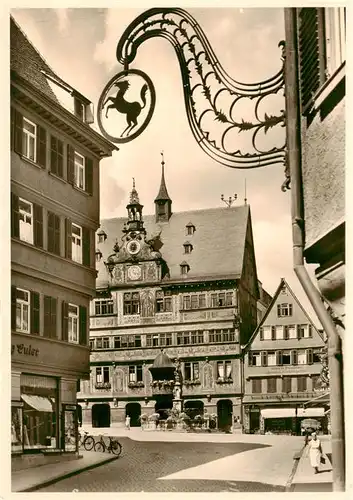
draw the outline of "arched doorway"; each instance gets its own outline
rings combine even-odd
[[[77,416],[78,426],[81,427],[82,425],[82,407],[79,403],[77,406]]]
[[[203,416],[204,412],[204,404],[203,402],[198,400],[193,400],[195,401],[186,401],[184,404],[184,410],[187,415],[192,419],[193,419],[198,415],[199,415]]]
[[[92,408],[92,427],[110,427],[110,408],[109,404],[94,404]]]
[[[231,401],[227,399],[223,399],[218,401],[217,405],[218,427],[219,429],[230,432],[232,425],[232,418],[233,408],[232,401]]]
[[[168,410],[172,409],[173,407],[173,403],[172,398],[166,397],[162,397],[156,401],[155,408],[155,412],[159,414],[160,416],[160,420],[166,420],[168,416]]]
[[[133,402],[127,404],[125,410],[125,416],[130,416],[130,426],[132,427],[136,427],[141,425],[140,419],[141,413],[141,406],[139,403]]]

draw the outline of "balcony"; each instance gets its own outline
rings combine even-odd
[[[100,383],[95,383],[95,388],[101,390],[110,390],[111,388],[111,383],[109,382],[98,382]]]
[[[155,380],[151,383],[152,393],[154,395],[169,395],[173,394],[174,382],[173,380]]]

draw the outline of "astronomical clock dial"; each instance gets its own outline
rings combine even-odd
[[[136,265],[128,267],[127,273],[130,280],[137,280],[141,278],[141,267]]]
[[[133,240],[128,243],[126,248],[129,254],[134,255],[136,255],[140,250],[140,244],[138,241],[134,240]]]

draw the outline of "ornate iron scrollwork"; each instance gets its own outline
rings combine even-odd
[[[269,130],[277,126],[285,127],[285,110],[280,110],[275,116],[261,111],[261,106],[265,98],[269,96],[284,93],[284,42],[280,42],[282,65],[277,74],[266,80],[252,84],[244,84],[232,79],[222,67],[202,29],[191,15],[182,9],[176,8],[152,8],[140,15],[127,27],[118,44],[116,53],[118,61],[124,65],[124,70],[129,72],[129,65],[134,61],[139,46],[146,40],[153,37],[163,37],[170,41],[174,48],[180,65],[184,94],[184,99],[188,121],[194,136],[202,149],[212,158],[224,165],[234,168],[256,168],[274,164],[286,164],[286,148],[285,137],[280,147],[262,147],[259,143],[259,136],[265,137]],[[236,119],[236,106],[246,98],[254,105],[252,120]],[[230,136],[235,133],[250,133],[252,150],[243,152],[239,146],[235,148]],[[289,172],[286,166],[286,180],[282,186],[283,191],[289,187]],[[218,124],[221,130],[216,133],[210,128]],[[198,101],[202,100],[200,108]]]

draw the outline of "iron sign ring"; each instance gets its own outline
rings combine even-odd
[[[135,69],[130,69],[122,71],[114,76],[106,85],[99,99],[98,104],[97,118],[99,127],[103,135],[109,140],[114,143],[126,143],[131,141],[141,134],[145,130],[151,119],[154,111],[156,99],[155,89],[151,79],[143,71]],[[137,84],[137,81],[143,79],[143,84]],[[124,97],[128,91],[129,99]],[[117,129],[118,133],[114,133]]]

